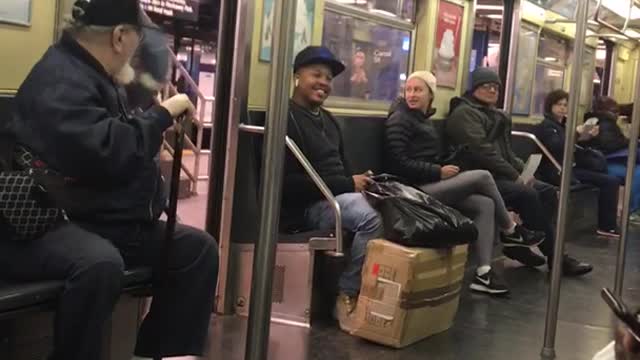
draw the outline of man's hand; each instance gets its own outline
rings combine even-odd
[[[174,119],[183,114],[185,114],[189,119],[193,118],[195,112],[195,108],[186,94],[178,94],[168,99],[161,103],[161,106],[165,108],[169,112]]]
[[[516,179],[516,183],[518,184],[525,185],[530,187],[533,186],[534,180],[535,182],[535,177],[524,177],[521,175]]]
[[[616,345],[615,343],[616,360],[640,360],[640,344],[624,325],[618,327],[616,334]]]
[[[355,191],[357,192],[361,192],[365,190],[366,190],[367,186],[374,182],[373,181],[370,176],[371,173],[372,172],[368,171],[363,174],[357,175],[352,176],[355,187]]]
[[[593,138],[598,136],[599,132],[599,126],[592,126],[587,132],[587,127],[584,125],[579,125],[576,127],[576,131],[578,134],[578,140],[581,141],[587,141]]]
[[[444,180],[452,177],[458,174],[460,171],[459,167],[452,165],[446,165],[441,168],[441,179]]]

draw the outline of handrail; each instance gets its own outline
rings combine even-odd
[[[293,154],[311,178],[333,209],[335,217],[335,224],[336,250],[333,255],[338,256],[343,256],[343,242],[341,208],[334,195],[326,184],[294,141],[287,136],[286,135],[285,141],[288,148]],[[264,126],[259,126],[240,124],[238,129],[249,133],[260,134],[264,134]]]
[[[526,132],[518,131],[512,131],[511,134],[513,136],[523,137],[528,139],[534,142],[537,146],[550,161],[558,171],[558,173],[562,173],[562,167],[560,164],[546,147],[534,134]]]
[[[181,162],[181,167],[189,179],[192,183],[197,183],[196,175],[193,174],[184,163]],[[163,140],[163,144],[165,148],[169,153],[170,156],[174,157],[175,155],[175,151],[173,147],[169,144],[167,140]],[[192,191],[190,192],[195,193],[196,189],[194,188],[190,190]]]
[[[170,57],[173,63],[189,85],[190,87],[194,89],[197,96],[204,101],[206,101],[206,97],[202,93],[199,88],[199,87],[191,77],[191,76],[184,66],[181,64],[176,55],[173,51],[169,51]]]
[[[191,89],[199,100],[199,108],[197,112],[197,116],[191,119],[197,130],[195,145],[188,136],[186,139],[186,145],[190,147],[194,152],[195,156],[193,166],[193,172],[188,171],[183,164],[183,168],[188,175],[191,182],[191,192],[197,195],[198,183],[199,180],[208,180],[210,175],[200,175],[200,158],[203,153],[202,147],[204,127],[212,127],[211,121],[206,121],[205,116],[206,109],[209,104],[215,105],[215,96],[205,96],[200,90],[197,83],[193,80],[189,73],[179,60],[173,51],[169,48],[169,55],[171,63],[184,79],[189,88]],[[178,91],[171,81],[168,81],[161,95],[165,97],[176,95]],[[171,148],[165,143],[169,150]]]

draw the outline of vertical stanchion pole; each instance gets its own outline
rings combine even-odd
[[[271,311],[273,273],[275,260],[281,199],[288,107],[292,69],[293,47],[292,38],[294,34],[296,1],[290,0],[274,0],[273,37],[270,87],[263,153],[260,194],[261,193],[259,238],[254,253],[249,316],[245,358],[249,360],[267,360]]]
[[[638,58],[636,66],[637,67],[632,122],[629,136],[630,140],[624,191],[623,206],[621,218],[621,236],[618,245],[618,249],[614,288],[614,292],[616,296],[621,297],[623,292],[626,257],[626,248],[629,226],[629,221],[630,203],[633,180],[636,166],[638,143],[638,138],[640,130],[640,78],[637,77],[640,73],[640,60]]]
[[[555,242],[553,262],[547,309],[544,340],[544,344],[541,353],[544,358],[551,359],[555,358],[555,343],[562,271],[562,266],[566,228],[566,221],[568,210],[568,203],[570,191],[574,156],[575,138],[575,131],[577,119],[581,85],[583,55],[585,46],[587,17],[587,1],[577,1],[577,8],[575,43],[570,86],[571,94],[569,98],[569,111],[566,123],[566,135],[564,149],[563,172],[562,170],[558,217],[555,234]]]

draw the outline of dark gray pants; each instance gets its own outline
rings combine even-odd
[[[54,351],[50,360],[77,360],[100,359],[101,339],[105,322],[110,316],[120,294],[124,268],[130,266],[152,266],[155,270],[164,260],[161,249],[165,223],[158,222],[145,224],[112,225],[65,225],[32,242],[26,243],[0,241],[0,272],[18,280],[30,281],[53,280],[66,280],[65,289],[59,300],[54,325]],[[137,341],[135,354],[144,357],[162,356],[203,355],[210,317],[213,308],[218,268],[218,256],[216,242],[209,234],[191,227],[178,225],[174,236],[175,240],[169,259],[169,270],[166,281],[154,281],[153,300],[150,311],[142,324]]]

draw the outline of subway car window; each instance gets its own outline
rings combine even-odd
[[[536,65],[536,49],[538,37],[538,29],[532,26],[527,25],[523,25],[519,33],[518,46],[516,62],[515,82],[513,94],[513,98],[512,113],[519,115],[529,115],[531,106],[532,88],[534,81],[534,73]]]
[[[555,89],[563,88],[568,52],[567,45],[567,41],[559,37],[543,32],[540,37],[538,45],[538,51],[535,76],[534,87],[532,115],[541,117],[544,113],[544,100],[547,94]]]
[[[593,96],[594,98],[601,95],[608,95],[612,67],[611,66],[614,46],[612,42],[600,39],[595,54],[595,73],[593,81]]]
[[[396,28],[370,20],[362,20],[348,15],[326,10],[324,17],[324,30],[322,43],[330,49],[347,67],[345,73],[334,81],[333,95],[338,97],[367,100],[392,101],[401,93],[408,72],[411,37],[411,31]]]
[[[591,103],[592,97],[592,90],[594,82],[594,77],[598,77],[595,71],[595,49],[591,48],[587,48],[584,53],[582,73],[582,85],[580,91],[580,105],[585,108],[589,108]]]
[[[469,70],[469,74],[478,67],[487,67],[491,68],[497,72],[499,71],[500,57],[500,46],[502,39],[501,35],[502,31],[502,23],[504,8],[502,0],[479,0],[476,7],[475,22],[472,43],[471,56]]]

